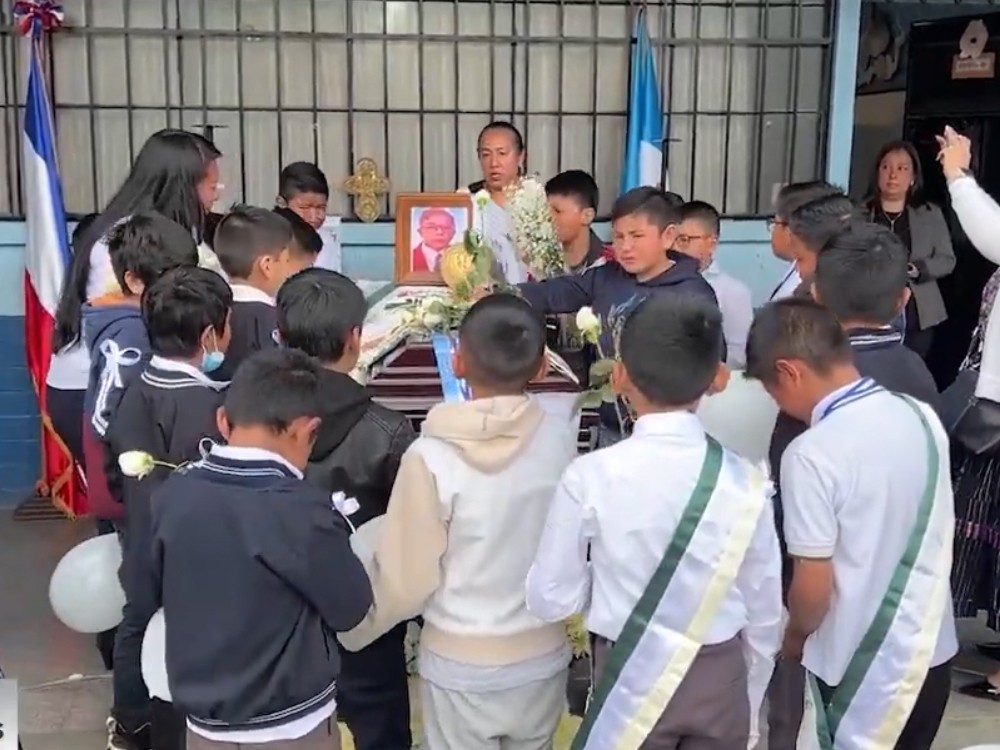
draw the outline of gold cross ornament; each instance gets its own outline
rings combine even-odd
[[[389,180],[379,175],[376,163],[373,159],[366,157],[359,160],[356,165],[355,174],[346,179],[344,186],[347,192],[355,198],[355,213],[363,222],[371,223],[377,220],[380,215],[379,196],[387,194],[390,188]]]

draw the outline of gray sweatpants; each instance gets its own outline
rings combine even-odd
[[[444,689],[426,680],[421,680],[421,698],[425,749],[430,750],[551,750],[553,738],[561,717],[565,713],[567,672],[562,670],[557,676],[512,689],[477,693]]]

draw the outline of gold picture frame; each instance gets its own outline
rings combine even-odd
[[[398,194],[396,201],[394,276],[394,283],[439,285],[443,283],[439,270],[440,258],[446,248],[463,240],[464,232],[472,227],[473,216],[471,196],[464,193],[429,193],[412,192]]]

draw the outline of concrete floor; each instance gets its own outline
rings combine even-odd
[[[93,637],[71,632],[55,619],[48,604],[48,580],[55,565],[66,550],[92,533],[90,522],[44,521],[14,522],[7,511],[0,512],[0,633],[0,663],[6,676],[20,681],[20,731],[24,750],[100,750],[105,747],[106,736],[103,728],[111,695],[111,684],[94,645]],[[958,750],[986,742],[1000,742],[1000,705],[955,694],[950,704],[934,750]],[[962,636],[968,642],[990,637],[989,633],[975,623],[962,623]],[[974,671],[990,667],[968,654],[961,659],[959,667]],[[956,684],[971,678],[965,672],[956,671]],[[51,684],[73,676],[78,678],[61,684]]]

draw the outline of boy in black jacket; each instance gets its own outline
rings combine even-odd
[[[305,477],[330,492],[343,492],[359,504],[349,518],[356,527],[385,513],[402,454],[416,437],[407,416],[374,403],[366,390],[349,376],[358,361],[361,330],[368,306],[362,292],[350,279],[333,271],[316,268],[301,272],[284,283],[277,296],[278,329],[284,346],[305,352],[320,363],[319,392],[321,424]],[[339,649],[342,667],[338,696],[341,717],[351,730],[357,750],[409,750],[411,743],[408,691],[404,644],[406,629],[405,622],[357,653]]]
[[[147,691],[141,672],[141,647],[145,630],[155,610],[150,600],[148,569],[150,521],[149,493],[169,475],[168,468],[199,457],[199,446],[205,436],[215,434],[215,414],[222,401],[222,385],[206,375],[221,364],[229,337],[228,322],[233,293],[218,273],[193,266],[170,270],[143,293],[141,310],[152,356],[137,379],[125,390],[107,433],[109,459],[105,470],[110,484],[119,489],[124,504],[127,533],[122,536],[123,559],[120,574],[127,600],[117,633],[113,670],[114,704],[109,730],[109,747],[133,750],[145,746],[145,733],[137,730],[152,720],[152,746],[158,750],[183,747],[183,720],[174,718],[167,705],[156,705],[151,716]],[[161,463],[136,472],[135,463],[141,453]]]
[[[652,187],[640,187],[629,191],[616,200],[612,209],[612,232],[615,260],[593,268],[580,275],[564,275],[540,281],[518,284],[518,290],[525,300],[546,314],[571,313],[589,305],[602,322],[601,347],[607,357],[615,356],[611,321],[640,299],[650,294],[683,293],[699,295],[717,304],[714,290],[701,275],[697,260],[673,250],[681,217],[680,208],[668,193]],[[621,440],[621,428],[614,404],[603,404],[600,411],[601,421],[599,447]]]
[[[254,352],[277,347],[274,298],[282,283],[293,274],[311,265],[316,257],[297,243],[291,226],[285,218],[271,210],[250,206],[236,206],[222,218],[215,231],[214,249],[233,289],[234,302],[231,320],[232,338],[225,363],[214,376],[220,380],[230,380],[241,362]]]
[[[868,222],[855,220],[826,244],[818,254],[813,268],[811,289],[813,297],[832,312],[848,334],[857,370],[862,376],[872,378],[885,389],[913,397],[939,410],[940,400],[934,379],[922,358],[902,343],[902,334],[893,324],[909,299],[906,248],[890,230]],[[793,747],[802,718],[804,671],[798,663],[779,660],[769,693],[770,744],[774,748]],[[777,425],[771,448],[771,469],[777,490],[774,503],[779,539],[784,553],[783,512],[781,501],[781,458],[789,444],[807,429],[807,425],[784,414],[779,414],[785,429]],[[791,580],[792,560],[783,553],[783,581],[786,593]]]
[[[173,700],[188,715],[187,748],[197,750],[253,745],[305,750],[339,748],[335,711],[340,662],[335,635],[358,625],[372,604],[372,590],[363,566],[350,548],[347,521],[333,505],[330,493],[302,480],[320,424],[320,366],[303,353],[292,350],[256,352],[240,366],[218,414],[218,427],[228,445],[215,445],[204,459],[174,472],[152,496],[152,580],[156,606],[164,607],[167,669]]]

